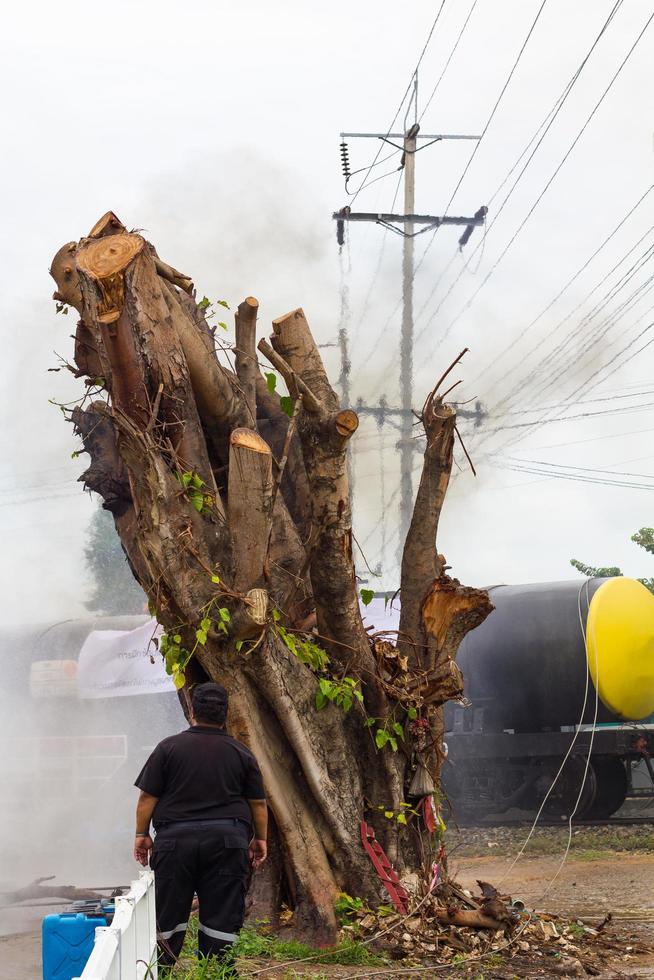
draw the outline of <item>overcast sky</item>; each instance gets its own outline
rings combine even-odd
[[[339,131],[387,132],[441,2],[404,5],[384,0],[329,3],[123,2],[101,5],[71,1],[63,7],[41,1],[12,6],[0,43],[3,93],[3,352],[0,513],[5,618],[63,618],[80,613],[85,588],[82,546],[93,504],[74,482],[84,463],[70,458],[77,445],[59,410],[47,400],[75,398],[79,386],[55,368],[57,352],[71,358],[75,316],[56,316],[47,268],[58,246],[83,235],[109,207],[129,226],[141,228],[165,259],[193,277],[200,293],[235,304],[248,293],[260,298],[262,323],[302,304],[321,344],[336,340],[343,288],[349,299],[353,395],[374,403],[382,393],[397,405],[402,242],[373,224],[352,226],[347,246],[339,257],[331,213],[348,202],[340,172]],[[589,322],[579,323],[652,243],[653,192],[552,308],[530,325],[654,181],[652,98],[654,25],[648,30],[546,193],[495,270],[494,265],[561,161],[653,10],[644,0],[625,0],[486,239],[477,229],[462,257],[456,254],[457,229],[424,235],[416,244],[415,405],[461,348],[471,348],[459,370],[461,399],[479,397],[490,414],[480,430],[461,426],[479,473],[476,479],[463,466],[446,502],[439,544],[458,577],[471,584],[574,578],[568,558],[621,565],[626,573],[651,576],[653,560],[628,540],[636,528],[653,524],[652,490],[596,483],[599,478],[654,486],[652,346],[618,366],[651,338],[634,339],[649,323],[648,264]],[[614,5],[613,0],[547,0],[523,56],[451,206],[452,214],[470,214],[486,203],[492,220],[521,168],[495,197],[496,191],[580,64]],[[479,0],[422,124],[423,132],[481,134],[541,3],[537,0]],[[382,562],[381,588],[396,584],[398,458],[393,430],[365,419],[354,442],[357,497],[356,530],[371,565]],[[475,144],[441,141],[417,155],[417,211],[443,214]],[[473,2],[446,0],[419,74],[419,111],[425,106]],[[397,173],[361,191],[355,207],[376,212],[391,207]],[[350,141],[351,168],[367,165],[378,148],[371,141]],[[577,468],[593,482],[545,477],[549,464]],[[334,380],[340,371],[336,348],[325,349]],[[566,337],[571,338],[557,360],[542,361]],[[379,176],[399,163],[395,157],[370,175]],[[612,277],[606,274],[645,236]],[[385,549],[379,520],[386,501]],[[523,426],[542,416],[566,420]],[[606,316],[629,300],[621,319]]]

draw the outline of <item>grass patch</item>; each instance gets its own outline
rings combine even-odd
[[[267,934],[246,926],[240,933],[234,948],[235,959],[269,959],[273,961],[299,961],[311,958],[311,963],[350,966],[381,966],[387,963],[387,958],[370,951],[368,947],[350,938],[344,938],[336,946],[329,949],[317,949],[293,939],[285,939]],[[159,970],[162,980],[231,980],[233,973],[230,969],[211,958],[202,960],[196,959],[197,945],[197,918],[191,918],[179,964],[170,971]],[[306,974],[307,977],[317,977],[317,974]]]
[[[317,963],[345,965],[368,965],[373,966],[382,965],[386,962],[384,958],[371,952],[368,947],[349,938],[344,938],[332,949],[316,949],[306,944],[293,939],[282,939],[272,935],[265,935],[253,929],[245,927],[241,932],[236,945],[236,953],[238,957],[246,958],[261,957],[279,960],[300,960],[310,957]]]
[[[612,856],[612,852],[605,850],[600,850],[591,848],[589,849],[574,849],[574,859],[580,861],[591,861],[610,858]]]

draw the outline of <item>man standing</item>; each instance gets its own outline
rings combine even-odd
[[[165,739],[156,746],[134,784],[141,790],[137,805],[134,856],[143,866],[149,862],[155,873],[155,889],[161,963],[174,964],[181,950],[195,893],[199,902],[199,951],[201,956],[221,956],[226,963],[244,919],[245,898],[249,868],[261,865],[267,857],[267,807],[260,769],[252,752],[225,731],[228,703],[228,693],[220,684],[206,683],[193,688],[191,728]],[[156,833],[154,844],[150,834],[151,819]]]

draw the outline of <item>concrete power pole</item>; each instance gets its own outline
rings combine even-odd
[[[414,267],[414,222],[408,219],[404,228],[402,273],[403,277],[402,286],[403,304],[400,349],[400,390],[402,410],[400,442],[400,532],[398,550],[398,564],[401,564],[402,549],[409,529],[413,506],[412,472],[414,447],[412,442],[413,372],[413,289]],[[417,122],[404,135],[404,214],[410,217],[415,213],[415,163],[418,126]]]
[[[487,208],[482,207],[471,217],[424,214],[415,214],[415,154],[431,145],[444,140],[479,140],[479,136],[432,134],[422,135],[417,121],[403,133],[341,133],[341,153],[346,184],[350,177],[346,138],[377,139],[403,152],[402,165],[404,172],[404,214],[355,212],[347,206],[331,215],[337,223],[337,239],[340,246],[344,243],[345,222],[372,221],[403,236],[402,285],[402,318],[400,342],[400,385],[401,408],[390,410],[382,406],[378,409],[371,408],[371,414],[399,415],[400,438],[398,445],[400,452],[400,531],[398,555],[400,560],[410,524],[413,507],[413,488],[412,473],[415,444],[413,438],[413,294],[415,237],[444,225],[466,226],[459,244],[466,244],[475,227],[484,225]],[[347,337],[339,335],[342,365],[347,365],[347,371],[342,370],[341,384],[349,402],[349,375],[350,354],[347,350]],[[426,142],[418,146],[418,140]]]

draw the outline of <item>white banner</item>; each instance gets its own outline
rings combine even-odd
[[[386,638],[392,642],[397,642],[397,636],[394,631],[399,630],[400,606],[399,596],[393,599],[389,596],[388,601],[382,596],[375,596],[367,606],[360,604],[360,606],[365,628],[373,627],[374,631],[388,631],[392,634]]]
[[[87,637],[79,654],[77,681],[79,698],[93,699],[163,693],[174,693],[175,689],[172,679],[165,671],[162,658],[152,640],[161,634],[162,629],[154,619],[131,631],[107,630],[92,631]]]
[[[171,676],[166,674],[162,658],[152,640],[161,634],[162,629],[153,618],[142,626],[130,631],[108,630],[93,631],[87,636],[79,655],[77,678],[78,696],[84,699],[93,699],[175,692]],[[399,624],[399,599],[386,602],[383,597],[374,597],[367,607],[360,605],[365,626],[380,630],[397,631]],[[392,634],[387,638],[395,643],[397,636]]]

